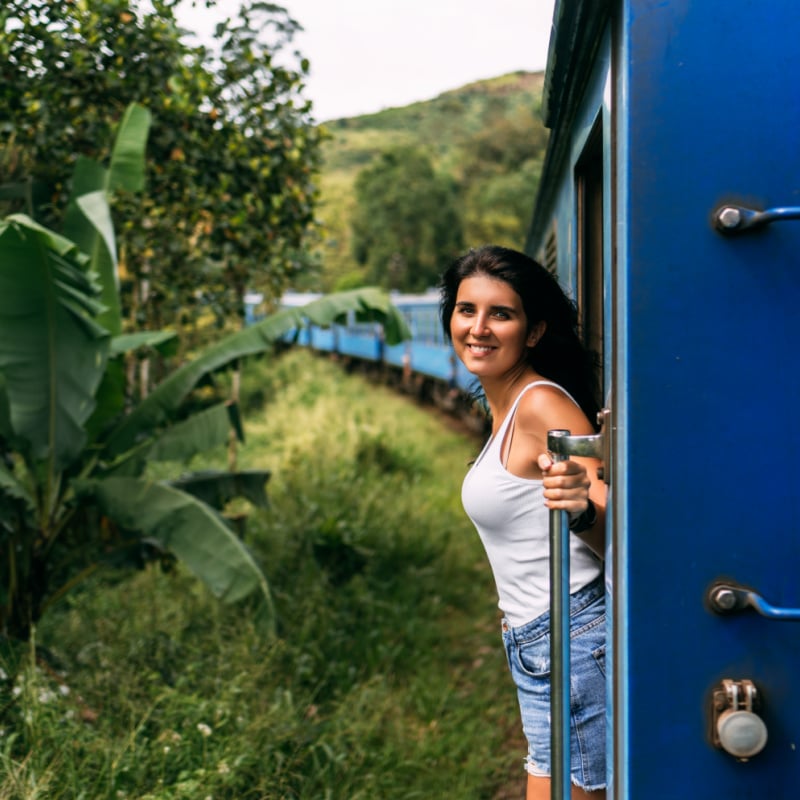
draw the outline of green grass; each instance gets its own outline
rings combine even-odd
[[[248,604],[221,605],[181,568],[166,572],[154,566],[136,574],[105,575],[84,585],[38,624],[35,646],[4,649],[0,663],[0,800],[195,800],[443,798],[462,800],[522,796],[503,793],[522,779],[522,753],[514,695],[499,640],[493,583],[479,542],[459,503],[460,481],[477,446],[407,400],[306,352],[290,352],[278,360],[245,365],[246,444],[239,453],[239,466],[271,469],[269,510],[250,512],[245,539],[268,576],[278,615],[278,638],[269,642],[260,633]],[[224,466],[226,454],[219,452],[191,467]]]

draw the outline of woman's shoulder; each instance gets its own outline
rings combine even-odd
[[[525,427],[539,428],[544,427],[548,429],[559,428],[573,429],[577,426],[584,427],[585,416],[571,395],[559,385],[545,380],[540,380],[529,383],[519,398],[517,411],[518,423]]]
[[[577,403],[566,389],[555,382],[542,378],[531,381],[523,387],[518,397],[520,405],[524,405],[536,407],[541,406],[546,406],[554,402],[560,404],[565,401],[577,407]]]

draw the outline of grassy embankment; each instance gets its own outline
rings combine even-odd
[[[245,382],[247,440],[238,466],[272,469],[269,511],[250,514],[246,539],[268,575],[279,617],[278,640],[268,642],[256,629],[248,606],[221,606],[181,568],[169,575],[156,568],[88,585],[41,622],[36,642],[48,651],[55,671],[44,670],[24,648],[0,661],[0,800],[196,800],[446,798],[460,800],[520,797],[521,753],[514,696],[498,639],[493,585],[479,542],[459,505],[460,480],[477,447],[410,402],[305,352],[293,352],[271,363],[247,364]],[[225,452],[191,467],[224,466]]]

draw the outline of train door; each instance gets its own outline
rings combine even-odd
[[[610,795],[618,800],[706,799],[793,800],[800,795],[800,488],[800,387],[798,307],[800,296],[800,95],[795,68],[800,15],[796,0],[710,2],[626,0],[617,4],[621,70],[618,77],[619,166],[615,179],[619,188],[618,249],[613,286],[617,336],[614,480],[620,574],[615,590],[615,742]]]
[[[604,218],[604,156],[602,124],[598,119],[594,126],[576,166],[575,175],[577,209],[576,209],[578,241],[577,256],[577,301],[581,328],[586,343],[598,357],[598,391],[604,392],[603,370],[605,346],[604,321],[604,285],[605,281],[604,258]]]

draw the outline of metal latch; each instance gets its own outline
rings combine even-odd
[[[714,689],[712,699],[713,706],[711,739],[714,746],[724,750],[742,762],[761,752],[766,745],[768,736],[766,724],[755,711],[760,707],[760,698],[754,683],[747,679],[740,680],[724,679],[718,687]]]
[[[611,409],[604,408],[597,413],[597,422],[601,429],[599,433],[587,435],[572,435],[568,430],[549,430],[547,442],[548,451],[554,456],[554,460],[563,460],[571,456],[594,458],[603,462],[598,471],[598,478],[607,484],[611,484]]]
[[[749,608],[770,619],[790,621],[800,621],[800,608],[794,607],[778,607],[768,602],[757,592],[732,582],[719,582],[711,586],[708,593],[709,606],[718,614],[730,614],[742,611]]]
[[[736,205],[724,205],[714,211],[713,218],[715,226],[721,233],[729,235],[759,228],[776,221],[800,219],[800,207],[779,207],[762,210],[752,209]]]

